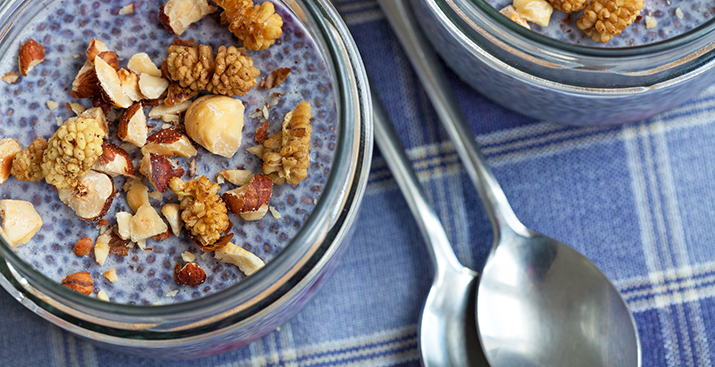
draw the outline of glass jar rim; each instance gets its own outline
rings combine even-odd
[[[371,140],[363,135],[369,131],[370,111],[366,76],[360,67],[354,68],[355,64],[361,65],[358,53],[346,26],[328,0],[289,1],[299,7],[300,12],[292,16],[301,17],[319,44],[334,79],[333,89],[336,97],[337,122],[335,155],[324,189],[312,213],[299,231],[276,257],[253,275],[220,291],[197,299],[169,305],[132,305],[106,302],[74,292],[37,271],[17,253],[0,236],[0,260],[6,260],[22,276],[30,280],[31,285],[49,294],[56,296],[81,310],[96,312],[113,320],[128,318],[125,322],[152,324],[156,322],[191,320],[208,315],[217,315],[242,305],[238,300],[250,301],[254,297],[276,287],[274,282],[300,269],[301,261],[318,247],[333,223],[336,210],[346,193],[355,190],[352,179],[366,180],[366,178],[355,174],[364,160],[365,151],[358,148]],[[10,32],[6,31],[14,26],[22,12],[34,2],[44,0],[21,0],[7,2],[0,7],[0,26],[6,38]],[[350,64],[343,65],[346,59]],[[343,185],[352,185],[346,189]],[[357,110],[350,110],[357,106]]]
[[[660,41],[637,46],[615,47],[598,47],[582,45],[558,40],[527,29],[506,17],[484,0],[417,0],[421,1],[432,1],[439,4],[438,9],[452,8],[464,14],[465,6],[474,6],[490,20],[495,22],[515,35],[528,41],[533,42],[544,48],[571,54],[595,58],[608,58],[613,59],[633,57],[663,53],[698,40],[709,34],[715,35],[715,17],[693,29],[675,36]]]

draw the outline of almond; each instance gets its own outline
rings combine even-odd
[[[189,88],[182,88],[179,82],[171,82],[170,87],[169,85],[167,96],[164,101],[164,104],[168,107],[172,107],[179,103],[186,101],[192,98],[198,94],[198,91],[194,91]]]
[[[145,145],[142,149],[142,154],[147,155],[150,153],[154,153],[169,157],[173,156],[188,157],[196,156],[197,152],[187,136],[179,130],[175,128],[168,128],[159,131],[149,136]]]
[[[19,70],[22,76],[27,76],[30,71],[38,64],[44,60],[45,55],[45,51],[44,47],[33,39],[28,39],[20,48],[18,58],[18,62]]]
[[[111,269],[104,273],[104,276],[112,283],[116,283],[114,282],[118,281],[118,277],[115,269]]]
[[[262,174],[256,174],[249,183],[236,189],[228,191],[221,196],[226,204],[229,211],[235,214],[241,215],[246,220],[261,220],[268,210],[268,205],[271,196],[273,183],[268,177]]]
[[[85,53],[89,61],[94,62],[95,57],[102,52],[109,51],[109,49],[104,42],[94,38],[92,38]]]
[[[134,179],[128,192],[126,197],[128,204],[132,210],[136,213],[139,208],[143,205],[149,203],[148,194],[148,187],[143,184],[140,179]]]
[[[139,74],[139,80],[138,84],[141,92],[147,99],[157,99],[161,97],[164,92],[168,89],[169,85],[169,81],[166,79],[148,74]]]
[[[104,216],[110,208],[114,198],[114,185],[112,179],[106,174],[90,170],[86,175],[80,179],[76,188],[62,189],[58,189],[58,195],[61,201],[73,209],[77,216],[84,220],[92,221],[97,220]]]
[[[217,8],[208,4],[208,0],[170,0],[160,7],[159,19],[168,31],[177,35],[181,35],[191,24],[200,20],[207,15],[215,12]]]
[[[264,262],[258,257],[250,252],[245,250],[242,248],[231,243],[230,243],[214,252],[214,258],[220,261],[233,264],[239,267],[239,269],[247,275],[251,275],[264,266]]]
[[[204,270],[197,264],[193,263],[187,263],[182,267],[180,263],[176,263],[174,273],[174,277],[177,284],[181,285],[185,285],[189,286],[194,287],[198,286],[204,283],[206,279],[206,275]]]
[[[78,256],[82,257],[83,256],[87,256],[91,251],[93,247],[93,245],[92,241],[89,237],[85,237],[76,242],[76,243],[73,250],[75,255]]]
[[[101,89],[101,93],[104,100],[108,103],[116,107],[127,108],[131,106],[133,102],[123,91],[119,77],[115,68],[109,64],[99,56],[94,58],[94,66]]]
[[[161,70],[154,64],[150,58],[146,53],[142,52],[133,55],[128,61],[127,68],[133,72],[139,75],[144,74],[148,74],[155,77],[161,77],[162,75]]]
[[[146,117],[144,114],[142,102],[134,102],[124,113],[120,119],[117,134],[118,138],[122,140],[133,144],[141,148],[146,142],[149,130],[149,128],[146,123]]]
[[[8,178],[10,174],[12,166],[13,161],[16,155],[23,149],[17,140],[12,138],[4,138],[0,140],[0,185],[2,185]]]
[[[16,247],[26,243],[42,228],[42,222],[41,218],[30,202],[21,200],[0,200],[0,217],[2,217],[2,223],[1,227],[7,241],[11,246]]]
[[[167,231],[168,227],[161,218],[153,207],[149,204],[145,204],[140,207],[132,218],[131,223],[131,238],[132,242],[138,242],[163,233]]]
[[[139,169],[142,174],[146,176],[159,192],[163,193],[168,187],[168,182],[174,177],[181,177],[185,173],[183,168],[174,169],[170,161],[165,157],[154,153],[150,153],[142,158]]]
[[[118,72],[118,77],[119,77],[123,92],[131,99],[135,102],[141,101],[145,98],[141,93],[138,83],[138,76],[134,73],[126,69],[120,69]]]
[[[93,292],[94,288],[93,280],[89,272],[78,272],[69,275],[64,278],[61,282],[62,285],[70,289],[82,294],[89,295]]]
[[[131,177],[135,177],[135,170],[130,156],[124,149],[110,142],[104,142],[102,145],[103,152],[97,161],[93,169],[100,172],[106,173],[112,177],[116,177],[120,175]]]
[[[1,80],[9,84],[13,84],[17,82],[19,78],[19,74],[15,72],[8,72],[3,75],[0,79]]]

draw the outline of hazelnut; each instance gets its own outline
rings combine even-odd
[[[185,285],[195,287],[204,283],[206,279],[206,275],[204,270],[197,264],[193,263],[187,263],[182,267],[180,263],[176,263],[174,271],[174,277],[177,284],[181,285]]]
[[[94,248],[95,260],[102,267],[109,254],[110,250],[110,243],[112,239],[113,235],[113,231],[111,228],[106,230],[97,238],[96,243]]]
[[[111,269],[104,273],[104,276],[112,283],[116,283],[114,282],[118,281],[118,277],[115,269]]]
[[[229,182],[237,186],[242,186],[250,183],[254,176],[254,174],[249,170],[241,170],[236,169],[232,170],[222,170],[218,173],[225,178]]]
[[[71,110],[78,116],[82,114],[86,109],[84,106],[79,103],[66,103],[66,106]]]
[[[185,112],[192,105],[192,101],[186,100],[181,102],[173,104],[172,106],[169,106],[164,103],[159,104],[151,109],[147,116],[151,119],[159,119],[166,115],[177,115],[182,112]]]
[[[87,60],[83,66],[80,69],[72,84],[72,90],[70,93],[71,97],[76,98],[91,98],[97,96],[102,92],[92,60]]]
[[[109,49],[103,41],[93,38],[92,38],[85,53],[87,57],[87,59],[93,62],[96,56],[103,52],[109,51]]]
[[[116,213],[117,231],[118,236],[123,240],[127,240],[131,238],[131,221],[133,216],[131,213],[123,212]]]
[[[127,68],[133,72],[139,75],[143,74],[147,74],[156,77],[162,77],[162,72],[150,58],[146,53],[142,52],[133,55],[128,61]]]
[[[130,189],[127,193],[126,197],[128,204],[132,210],[136,213],[139,208],[140,207],[145,204],[149,204],[148,193],[148,187],[143,184],[140,179],[136,179],[132,181]]]
[[[177,35],[181,35],[191,24],[200,20],[207,15],[215,12],[217,8],[209,4],[207,0],[169,0],[166,4],[161,6],[159,14],[159,19],[168,31]]]
[[[192,103],[185,115],[185,125],[187,133],[194,141],[213,153],[229,158],[233,156],[240,146],[244,121],[244,107],[242,101],[230,97],[215,95],[208,95],[199,98]]]
[[[143,100],[144,98],[139,87],[138,82],[139,78],[136,74],[126,69],[121,69],[117,72],[123,91],[132,101],[137,102]]]
[[[146,176],[159,192],[162,193],[168,188],[168,182],[174,177],[181,177],[185,173],[183,168],[174,169],[170,161],[165,157],[154,153],[150,153],[144,156],[140,163],[140,173]]]
[[[99,219],[105,215],[111,206],[114,196],[114,185],[112,179],[106,174],[90,170],[87,175],[78,180],[78,185],[74,188],[58,189],[58,195],[61,201],[73,209],[78,216],[82,219],[92,221]]]
[[[180,204],[171,203],[163,206],[161,211],[167,220],[169,224],[174,235],[178,236],[183,226],[183,222],[180,217]]]
[[[77,292],[87,295],[89,295],[93,292],[94,284],[90,273],[86,272],[77,272],[79,273],[74,273],[67,276],[62,280],[61,284],[66,287]]]
[[[168,227],[161,218],[153,207],[149,203],[141,206],[131,220],[131,238],[132,242],[138,242],[163,233],[167,231]]]
[[[33,205],[29,201],[15,200],[0,200],[0,215],[2,218],[2,223],[1,227],[6,239],[11,246],[16,247],[26,243],[42,228],[42,221],[40,216],[35,210]]]
[[[19,78],[19,74],[15,72],[8,72],[4,74],[3,75],[0,79],[6,83],[11,84],[13,84],[17,82]]]
[[[148,137],[146,145],[142,149],[142,154],[147,155],[150,153],[154,153],[169,157],[177,155],[181,157],[191,157],[196,155],[197,151],[192,144],[186,135],[176,128],[168,128],[159,131]]]
[[[101,90],[102,98],[108,103],[121,108],[127,108],[131,106],[133,102],[124,92],[118,75],[116,69],[109,64],[98,55],[94,60],[94,67]]]
[[[28,39],[20,48],[18,58],[19,71],[23,76],[27,76],[30,71],[38,64],[44,60],[45,54],[44,47],[33,39]]]
[[[118,138],[135,145],[141,147],[145,144],[148,136],[149,128],[146,123],[146,117],[143,111],[143,106],[141,102],[136,102],[123,113],[119,123],[117,134]]]
[[[235,214],[241,215],[244,220],[261,220],[268,210],[268,205],[271,196],[273,183],[270,178],[262,174],[256,174],[249,183],[236,189],[228,191],[221,196],[226,204],[229,211]]]
[[[22,151],[22,147],[16,139],[8,138],[0,139],[0,185],[2,185],[8,178],[11,172],[12,164],[14,159],[16,155]]]
[[[81,239],[77,242],[76,243],[74,247],[74,253],[76,256],[80,256],[80,257],[88,255],[91,251],[93,247],[93,245],[92,240],[88,237],[86,237]]]
[[[247,275],[251,275],[264,266],[264,262],[258,257],[250,252],[245,250],[242,248],[231,243],[230,243],[214,251],[214,258],[220,261],[233,264],[239,267],[239,269]]]
[[[156,99],[160,97],[167,90],[169,86],[169,81],[163,78],[150,75],[151,74],[143,74],[145,73],[139,75],[139,80],[138,84],[141,92],[147,99]]]
[[[130,177],[134,177],[135,171],[131,158],[125,150],[115,144],[108,142],[104,142],[102,145],[102,152],[93,169],[100,172],[108,174],[112,177],[116,177],[122,175]]]

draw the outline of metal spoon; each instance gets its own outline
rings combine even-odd
[[[425,239],[434,268],[435,276],[421,315],[419,334],[419,343],[424,367],[469,366],[488,366],[479,345],[474,316],[475,294],[478,281],[478,274],[460,264],[454,253],[447,236],[438,218],[428,201],[383,107],[374,90],[372,92],[375,140],[385,160],[401,190],[416,220]]]
[[[494,233],[494,242],[479,283],[476,312],[477,326],[483,350],[489,363],[494,367],[539,366],[549,367],[624,366],[641,366],[641,351],[635,322],[627,306],[614,286],[602,272],[585,257],[565,244],[528,229],[518,220],[480,150],[448,85],[441,65],[414,21],[414,16],[404,0],[378,0],[413,65],[481,198],[491,221]]]

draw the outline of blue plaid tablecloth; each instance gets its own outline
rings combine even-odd
[[[686,104],[648,120],[622,126],[578,128],[531,120],[491,103],[449,73],[452,86],[467,117],[517,215],[529,227],[570,244],[595,262],[615,283],[634,312],[643,345],[643,366],[712,366],[715,346],[715,189],[715,85]],[[99,349],[43,321],[0,290],[0,366],[105,366],[418,366],[417,321],[432,278],[431,268],[420,233],[383,159],[377,150],[355,233],[340,266],[305,309],[278,330],[244,348],[213,357],[183,362],[148,361]],[[482,267],[491,243],[491,229],[478,197],[399,44],[375,0],[344,0],[335,2],[353,32],[367,68],[462,263],[478,270]]]

